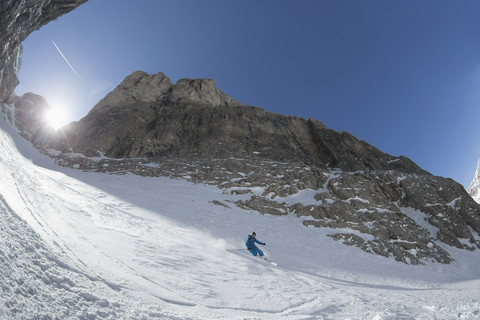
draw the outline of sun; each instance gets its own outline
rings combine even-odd
[[[50,107],[50,108],[46,113],[45,119],[48,125],[54,129],[54,130],[58,130],[59,129],[68,123],[68,115],[65,110],[65,108],[54,107]]]

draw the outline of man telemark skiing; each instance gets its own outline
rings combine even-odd
[[[252,232],[252,234],[248,236],[248,238],[245,244],[247,248],[253,256],[257,256],[257,254],[261,257],[265,256],[264,255],[264,253],[254,244],[257,243],[262,245],[266,245],[266,243],[261,242],[256,239],[256,233],[254,232]]]

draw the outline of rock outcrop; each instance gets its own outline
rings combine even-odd
[[[47,114],[51,108],[42,96],[31,93],[27,93],[19,97],[17,96],[13,97],[13,104],[15,108],[14,117],[14,122],[20,133],[23,137],[30,141],[35,145],[42,145],[46,143],[54,137],[55,133],[54,129],[48,125],[47,119]]]
[[[389,155],[345,132],[337,132],[326,127],[319,121],[270,113],[260,108],[242,105],[216,88],[213,80],[204,79],[198,80],[183,79],[174,84],[162,73],[151,75],[136,71],[97,104],[86,117],[63,128],[54,139],[37,139],[39,148],[69,151],[52,153],[59,164],[76,168],[121,174],[132,173],[148,176],[171,176],[196,182],[213,184],[238,197],[236,203],[217,203],[223,206],[236,205],[241,208],[271,215],[293,214],[302,219],[304,225],[327,229],[333,239],[375,254],[394,257],[399,261],[411,264],[421,264],[428,260],[447,264],[453,260],[448,251],[449,247],[471,250],[477,249],[480,230],[480,207],[459,184],[452,180],[434,176],[423,170],[408,158]]]

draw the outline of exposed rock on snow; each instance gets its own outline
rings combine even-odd
[[[213,80],[179,80],[175,85],[162,73],[151,75],[138,71],[130,75],[114,90],[98,103],[86,117],[63,128],[52,140],[47,134],[43,140],[37,137],[31,141],[57,160],[58,164],[84,170],[91,170],[121,174],[130,173],[148,176],[171,176],[201,183],[213,184],[229,192],[246,195],[235,204],[244,209],[272,215],[294,214],[305,218],[304,225],[324,228],[353,230],[354,237],[343,232],[331,236],[347,245],[357,246],[368,252],[394,257],[399,261],[411,264],[420,264],[428,260],[449,264],[453,260],[447,251],[439,247],[437,241],[458,248],[473,250],[478,248],[477,235],[480,231],[480,207],[459,184],[452,180],[433,176],[407,158],[388,155],[345,132],[340,133],[330,129],[314,119],[307,120],[270,113],[255,107],[243,106],[216,88]],[[422,214],[423,220],[413,219],[406,214],[406,208],[412,208]],[[314,193],[306,203],[298,197],[306,189]]]
[[[472,180],[471,184],[467,190],[468,192],[477,203],[480,203],[480,158],[479,158],[473,180]]]
[[[470,250],[478,248],[477,238],[480,231],[480,206],[472,200],[462,186],[452,180],[433,176],[420,168],[410,159],[388,155],[349,134],[328,129],[320,122],[270,113],[259,108],[241,105],[216,88],[212,80],[181,80],[175,85],[162,73],[151,75],[141,72],[134,72],[92,109],[86,117],[63,128],[54,141],[36,145],[48,152],[47,148],[73,151],[73,153],[51,153],[59,164],[76,168],[121,174],[132,173],[148,176],[171,176],[201,183],[214,184],[228,192],[245,195],[235,203],[241,208],[271,215],[294,214],[305,219],[304,225],[324,228],[352,230],[355,237],[343,231],[332,237],[347,245],[357,246],[368,252],[394,257],[399,261],[411,264],[420,264],[429,260],[444,263],[452,262],[451,255],[437,244],[443,243],[453,247]],[[415,219],[406,214],[410,208],[422,214],[423,219]],[[306,190],[312,190],[313,194],[306,202],[300,196]]]
[[[408,174],[402,173],[400,179],[399,174],[391,170],[382,171],[348,172],[294,162],[273,162],[254,156],[242,158],[216,159],[193,156],[131,159],[98,158],[94,160],[81,155],[55,153],[58,164],[79,169],[120,174],[132,173],[144,176],[168,176],[195,182],[215,185],[229,193],[242,196],[235,204],[244,209],[256,211],[262,214],[281,215],[292,214],[305,219],[303,225],[332,229],[332,237],[337,240],[344,239],[345,230],[349,230],[357,236],[354,241],[340,241],[347,245],[354,245],[368,252],[393,257],[399,261],[411,264],[421,264],[428,260],[447,264],[453,260],[447,251],[438,245],[444,243],[454,247],[470,250],[477,249],[478,220],[477,205],[460,185],[451,180],[430,175]],[[336,229],[343,230],[336,236]]]

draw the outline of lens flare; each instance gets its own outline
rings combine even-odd
[[[68,116],[64,108],[52,107],[46,112],[46,120],[49,126],[53,128],[54,130],[58,130],[59,129],[68,123]]]

